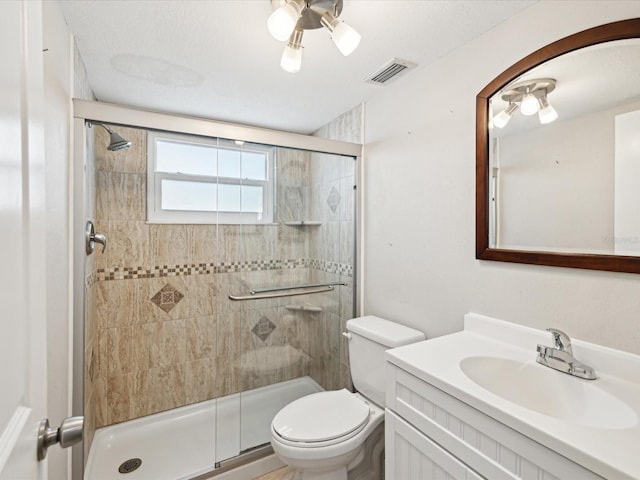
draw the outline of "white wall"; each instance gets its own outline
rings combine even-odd
[[[475,260],[475,95],[491,80],[518,60],[544,45],[581,30],[607,22],[640,16],[640,2],[545,1],[538,3],[437,62],[405,76],[367,103],[365,122],[366,163],[365,172],[365,245],[364,312],[387,317],[422,330],[430,337],[461,330],[463,313],[472,311],[539,328],[555,325],[574,337],[640,354],[640,275],[512,264]]]
[[[623,255],[640,255],[640,217],[638,213],[638,205],[640,205],[640,191],[637,184],[637,180],[640,176],[640,140],[637,135],[640,130],[640,109],[616,116],[615,121],[615,229],[612,243],[615,247],[616,253]]]
[[[616,157],[624,144],[616,145],[616,130],[614,126],[620,113],[639,110],[640,102],[633,102],[563,120],[562,116],[551,125],[539,125],[536,116],[530,119],[537,124],[533,129],[513,134],[504,134],[499,137],[499,179],[498,198],[499,206],[499,248],[505,248],[612,254],[615,247],[634,247],[629,240],[640,232],[635,207],[639,202],[628,201],[630,222],[625,234],[614,234],[614,196],[624,198],[628,195],[640,195],[633,193],[638,177],[636,167],[621,172],[620,161]],[[625,148],[631,148],[631,165],[635,165],[638,143],[630,139]],[[614,183],[626,180],[628,193],[614,187]],[[613,237],[621,237],[617,243]],[[638,131],[631,126],[630,132]]]
[[[72,47],[72,40],[57,1],[44,1],[43,5],[44,77],[45,111],[45,132],[46,198],[47,211],[46,230],[46,254],[48,327],[47,333],[48,356],[47,360],[48,380],[48,415],[51,425],[59,425],[63,418],[71,415],[71,364],[70,353],[72,346],[71,330],[70,243],[70,212],[69,208],[70,143]],[[63,450],[57,447],[51,449],[48,456],[49,478],[54,479],[68,478],[70,450]]]
[[[499,177],[498,198],[500,215],[498,223],[499,237],[499,248],[518,248],[572,252],[613,253],[613,246],[610,240],[613,235],[614,200],[614,115],[610,110],[555,122],[517,135],[505,136],[499,139]]]

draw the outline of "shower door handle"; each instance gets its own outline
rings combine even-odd
[[[48,448],[58,442],[62,448],[67,448],[80,442],[83,438],[84,416],[77,416],[75,417],[68,417],[63,420],[59,428],[50,428],[48,419],[41,420],[38,431],[37,442],[37,454],[38,462],[46,458]]]
[[[97,243],[102,245],[102,249],[101,252],[104,253],[107,243],[107,239],[105,235],[101,233],[96,233],[95,228],[92,221],[88,221],[85,228],[85,246],[86,254],[88,255],[92,254],[95,248],[95,244]]]

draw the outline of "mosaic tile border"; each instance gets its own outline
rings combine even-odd
[[[329,273],[336,273],[342,275],[349,276],[353,276],[353,266],[349,264],[343,264],[341,263],[322,260],[313,259],[309,259],[309,263],[308,267],[323,271]]]
[[[155,266],[151,268],[139,267],[119,267],[103,269],[98,269],[97,272],[98,281],[130,279],[163,277],[213,273],[215,268],[214,263],[208,264],[185,264],[166,266]]]
[[[285,260],[255,260],[239,262],[232,262],[189,264],[154,266],[150,268],[142,267],[127,267],[101,268],[87,277],[86,281],[88,286],[98,281],[106,281],[145,278],[151,278],[194,275],[216,273],[231,273],[255,271],[263,271],[300,268],[311,268],[329,273],[333,273],[353,277],[353,265],[314,259],[287,259]]]

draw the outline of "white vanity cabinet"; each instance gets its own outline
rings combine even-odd
[[[386,465],[386,478],[390,480],[427,480],[438,479],[473,480],[485,478],[491,480],[592,480],[604,478],[583,467],[424,381],[393,364],[387,363],[387,407],[385,417]]]
[[[385,450],[386,454],[385,473],[385,478],[392,479],[412,480],[416,479],[451,480],[482,480],[482,478],[462,463],[390,410],[386,408],[385,417]]]

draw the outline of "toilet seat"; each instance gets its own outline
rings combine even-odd
[[[303,447],[318,447],[336,444],[354,436],[365,427],[369,419],[370,409],[368,404],[344,388],[343,390],[321,392],[300,398],[283,408],[274,418],[272,422],[272,429],[283,443]]]

